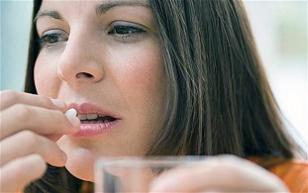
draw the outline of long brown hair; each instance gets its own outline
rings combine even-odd
[[[292,158],[297,147],[291,138],[287,137],[279,109],[271,91],[259,58],[244,8],[241,2],[237,0],[149,0],[157,25],[162,47],[166,74],[168,82],[167,87],[168,92],[165,123],[147,155],[206,155],[233,154],[241,157],[260,156],[279,156],[285,158]],[[45,176],[27,188],[27,192],[54,192],[47,190],[51,187],[60,192],[74,192],[80,189],[81,181],[71,175],[63,168],[54,168],[50,166]],[[36,41],[37,37],[35,23],[32,27],[25,92],[36,93],[33,77],[34,64],[39,51],[39,47]],[[38,11],[42,0],[35,0],[33,18]],[[66,185],[54,178],[60,173],[67,180]],[[62,172],[51,174],[53,170]]]

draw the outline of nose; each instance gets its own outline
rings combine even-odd
[[[103,79],[104,73],[102,62],[103,61],[99,61],[98,50],[94,47],[96,42],[92,42],[84,37],[88,37],[90,36],[80,35],[73,36],[71,35],[58,61],[57,70],[58,77],[63,80],[72,85],[78,85],[86,83],[95,83],[100,81]]]

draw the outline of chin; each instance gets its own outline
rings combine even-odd
[[[94,182],[94,171],[95,157],[94,153],[93,153],[87,149],[82,148],[78,148],[78,149],[71,150],[67,155],[67,161],[65,165],[66,169],[74,176],[82,180]]]

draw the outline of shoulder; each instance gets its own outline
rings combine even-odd
[[[289,188],[291,192],[308,192],[308,180],[307,182],[308,176],[308,162],[296,160],[288,160],[288,161],[276,165],[268,169],[282,179]]]
[[[266,159],[254,159],[252,160],[277,176],[283,181],[292,193],[307,193],[308,191],[308,161],[302,160],[287,159],[279,158],[270,158]]]

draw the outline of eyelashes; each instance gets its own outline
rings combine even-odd
[[[112,24],[109,30],[108,31],[108,35],[114,36],[113,37],[117,40],[119,40],[127,43],[128,42],[136,40],[147,31],[142,28],[142,27],[137,26],[137,24],[135,24],[127,22],[118,21],[113,23]]]
[[[52,46],[57,45],[62,42],[66,42],[68,39],[68,37],[67,33],[62,30],[52,29],[54,30],[49,30],[45,32],[42,36],[38,38],[38,42],[41,48],[47,46],[45,47],[49,47]]]
[[[107,35],[115,39],[113,40],[119,41],[123,43],[129,43],[137,41],[142,35],[146,33],[146,30],[136,24],[128,22],[120,21],[115,21],[117,22],[113,22],[107,30]],[[69,38],[69,36],[65,31],[58,29],[53,29],[45,32],[44,32],[42,36],[38,38],[38,42],[41,48],[46,47],[51,47],[56,46],[62,43],[66,43]]]

